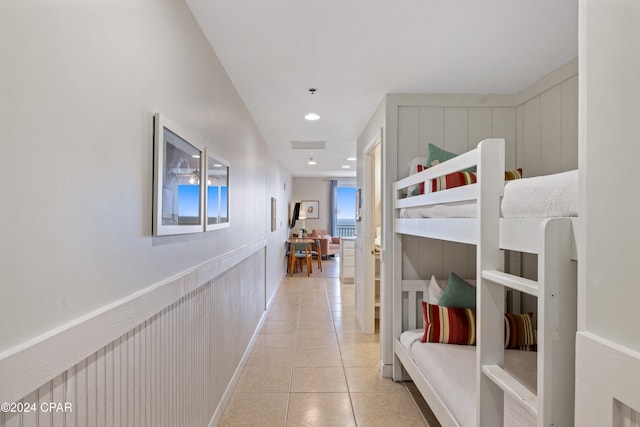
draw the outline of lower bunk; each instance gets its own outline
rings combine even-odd
[[[394,279],[393,324],[395,345],[394,380],[406,379],[402,367],[409,375],[443,426],[573,426],[576,314],[576,245],[573,227],[577,213],[577,171],[517,180],[505,184],[504,140],[483,140],[477,148],[394,183],[396,217],[394,223],[393,263]],[[403,250],[403,239],[405,235],[473,245],[476,249],[475,286],[468,284],[473,292],[460,301],[432,297],[432,284],[423,279],[405,279],[404,261],[409,261],[408,275],[415,278],[414,261]],[[535,280],[524,278],[505,269],[505,250],[537,255],[537,272]],[[508,313],[507,297],[514,291],[536,298],[535,327],[532,314]],[[515,316],[530,316],[520,324],[531,324],[525,335],[533,340],[511,346],[509,321]],[[470,183],[436,188],[434,181],[460,174],[472,174]],[[468,212],[440,212],[441,210],[463,206]],[[461,172],[470,167],[476,168],[478,172]],[[417,196],[411,190],[412,186],[418,186]],[[427,327],[421,330],[423,316]]]
[[[442,426],[476,426],[476,347],[471,346],[421,342],[422,330],[405,331],[395,343],[395,353],[398,358]],[[517,350],[505,350],[505,370],[522,382],[532,393],[536,392],[537,371],[536,366],[536,352]],[[504,402],[504,426],[536,426],[536,418],[505,393]]]

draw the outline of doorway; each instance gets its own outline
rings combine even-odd
[[[362,228],[364,232],[363,247],[363,280],[359,284],[362,289],[356,290],[360,297],[356,299],[360,304],[356,308],[361,318],[363,332],[367,334],[373,334],[379,331],[380,313],[380,296],[381,282],[380,269],[383,244],[382,239],[382,217],[381,204],[382,182],[382,149],[381,138],[377,138],[365,149],[363,191],[364,199],[362,217]]]

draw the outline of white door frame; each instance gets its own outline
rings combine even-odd
[[[373,255],[375,234],[375,208],[374,204],[375,196],[375,151],[378,146],[382,144],[382,130],[364,149],[365,158],[363,162],[363,170],[364,174],[363,185],[363,202],[362,227],[364,234],[362,253],[363,251],[363,269],[364,275],[362,283],[363,288],[363,311],[362,326],[364,334],[371,334],[375,333],[375,260]],[[381,324],[384,319],[380,319]],[[382,155],[382,149],[379,154]]]

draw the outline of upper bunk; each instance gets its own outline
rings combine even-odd
[[[478,245],[481,234],[498,236],[500,248],[522,252],[539,253],[541,246],[541,230],[552,217],[577,217],[577,170],[551,175],[505,181],[505,139],[487,139],[480,142],[476,148],[400,180],[394,183],[394,224],[396,233]],[[468,184],[447,188],[448,177],[475,169],[473,176],[465,174]],[[407,196],[416,185],[420,187],[422,194]]]

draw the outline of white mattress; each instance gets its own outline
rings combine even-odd
[[[474,201],[466,202],[459,202],[448,204],[443,204],[420,207],[405,208],[401,209],[399,214],[400,218],[472,218],[477,217],[476,202]]]
[[[505,186],[503,198],[501,204],[501,216],[506,217],[533,217],[538,218],[561,217],[576,217],[578,212],[578,170],[568,172],[508,181]],[[475,201],[400,209],[399,218],[473,218],[477,216]]]
[[[403,346],[408,350],[417,366],[427,379],[430,384],[437,390],[441,399],[462,426],[475,426],[476,414],[475,408],[476,380],[476,373],[475,346],[457,345],[430,343],[420,343],[423,330],[405,331],[401,336],[400,340]],[[508,372],[521,380],[525,386],[535,392],[536,386],[536,352],[516,350],[505,350],[505,368]],[[509,397],[505,397],[505,426],[536,426],[536,420],[518,404]]]

